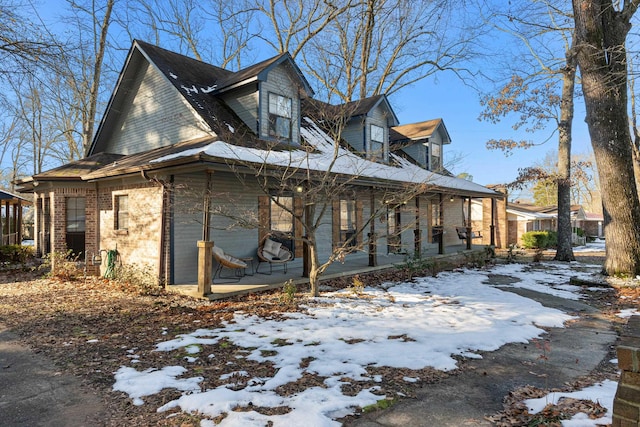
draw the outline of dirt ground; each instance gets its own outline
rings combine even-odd
[[[121,366],[131,365],[126,349],[135,348],[142,361],[136,368],[140,370],[164,364],[175,355],[164,352],[154,352],[158,331],[165,327],[170,336],[191,332],[196,328],[214,328],[233,318],[234,312],[243,311],[272,319],[286,312],[300,310],[299,304],[304,302],[304,289],[292,299],[280,291],[244,296],[224,301],[209,302],[141,287],[133,283],[111,281],[101,278],[80,276],[63,280],[53,277],[44,277],[42,271],[14,269],[0,271],[0,323],[6,325],[34,351],[46,355],[62,372],[74,375],[103,398],[105,409],[104,426],[178,426],[185,427],[199,425],[199,417],[194,415],[157,413],[154,409],[179,396],[179,392],[170,390],[145,398],[147,404],[135,407],[124,393],[111,391],[114,381],[113,373]],[[202,362],[199,375],[206,377],[202,387],[216,387],[222,384],[221,375],[238,369],[238,359],[247,365],[239,368],[250,373],[248,378],[265,376],[272,366],[234,358],[242,349],[221,342],[215,350],[216,359]],[[449,375],[464,375],[463,362],[457,371],[445,373],[427,369],[418,373],[388,368],[383,369],[382,393],[413,395],[412,387],[420,387]],[[619,286],[614,292],[592,293],[589,303],[612,315],[619,309],[640,306],[640,290],[636,287]],[[283,395],[290,395],[303,388],[322,384],[322,378],[310,375],[277,391]],[[396,269],[361,278],[368,285],[406,277],[404,272]],[[601,252],[576,256],[579,262],[602,265],[604,256]],[[542,391],[525,390],[506,397],[505,411],[516,410],[513,400],[520,393],[530,397]],[[406,376],[421,377],[421,383],[408,383],[401,379]],[[331,287],[349,286],[349,281],[326,283]],[[230,360],[237,363],[231,368],[225,363]],[[93,338],[98,341],[87,345]],[[371,386],[363,382],[362,387]]]

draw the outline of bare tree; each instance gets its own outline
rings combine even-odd
[[[558,135],[558,148],[557,171],[551,176],[557,181],[550,187],[557,189],[557,195],[546,201],[555,200],[558,206],[558,243],[555,259],[561,261],[574,261],[570,212],[571,202],[571,150],[575,84],[577,67],[571,26],[567,26],[568,12],[559,8],[556,2],[541,2],[532,4],[520,3],[505,15],[495,12],[493,24],[522,43],[534,67],[526,71],[518,71],[499,92],[485,97],[481,103],[486,107],[480,118],[495,122],[513,113],[519,114],[514,129],[526,126],[529,131],[543,130],[549,121],[555,124],[550,135],[543,143],[548,141],[557,129]],[[509,154],[514,148],[528,148],[537,144],[531,141],[516,141],[511,139],[489,140],[486,146],[491,149],[500,149]],[[538,190],[549,189],[549,177],[539,180]],[[516,181],[520,181],[536,174],[525,170]],[[551,47],[555,44],[562,48],[563,55],[557,55]],[[558,80],[561,87],[558,95]]]
[[[317,82],[318,98],[344,102],[384,93],[389,95],[430,75],[443,70],[451,70],[460,74],[467,73],[460,64],[471,56],[470,47],[480,34],[478,28],[465,21],[465,8],[456,8],[456,2],[446,1],[433,1],[345,0],[336,2],[312,1],[269,2],[269,7],[257,7],[271,25],[268,37],[274,36],[273,47],[281,51],[289,51],[303,67],[306,74],[312,76]],[[451,19],[455,10],[457,20]]]
[[[29,18],[32,12],[27,9],[23,2],[4,1],[0,6],[0,74],[30,72],[41,65],[50,65],[55,63],[56,55],[60,47],[55,40],[48,38],[46,32],[42,32],[39,27]]]
[[[627,64],[626,39],[631,26],[630,22],[640,3],[636,0],[627,0],[623,2],[584,0],[573,0],[576,35],[577,58],[582,78],[582,85],[586,109],[586,118],[596,161],[602,190],[603,208],[607,245],[604,272],[610,275],[629,275],[634,277],[640,273],[640,207],[632,157],[632,141],[629,127],[627,85]]]

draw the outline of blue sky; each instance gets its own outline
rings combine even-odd
[[[557,134],[543,145],[525,150],[518,150],[508,157],[501,151],[488,150],[484,144],[490,139],[525,139],[540,143],[548,138],[551,131],[547,130],[534,133],[513,130],[512,126],[513,122],[507,119],[498,124],[478,121],[481,109],[478,93],[463,83],[452,72],[441,72],[400,91],[390,97],[391,104],[402,125],[410,123],[442,117],[453,142],[445,148],[445,164],[455,174],[466,172],[473,176],[473,181],[482,185],[508,183],[514,180],[518,174],[518,169],[533,165],[537,162],[541,162],[550,151],[557,151]],[[577,104],[574,121],[573,154],[590,154],[591,148],[584,118],[584,109],[579,99],[575,99]],[[56,22],[56,15],[66,8],[66,3],[61,0],[46,0],[43,7],[37,10],[45,20]],[[105,86],[104,90],[110,93],[113,88]],[[102,112],[99,108],[97,120],[101,118]],[[118,69],[123,64],[116,64]],[[505,44],[509,41],[502,39]]]
[[[391,98],[394,110],[402,124],[442,117],[453,142],[445,148],[445,161],[452,172],[457,174],[464,172],[471,174],[474,182],[484,185],[510,182],[516,178],[519,169],[542,161],[548,152],[557,150],[558,139],[556,134],[545,144],[525,150],[517,150],[507,158],[502,151],[488,150],[485,145],[486,140],[504,138],[525,139],[540,143],[549,138],[550,130],[533,133],[512,130],[512,121],[505,120],[497,124],[478,120],[481,110],[478,94],[463,83],[451,73],[440,73],[436,78],[429,78],[409,88],[402,90]],[[574,115],[572,152],[578,155],[592,152],[587,128],[584,118],[585,111],[580,99],[576,99],[576,110]]]

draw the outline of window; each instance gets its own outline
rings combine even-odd
[[[65,199],[66,205],[66,233],[65,237],[67,249],[71,251],[70,255],[71,259],[80,258],[85,250],[85,197],[69,197]]]
[[[382,127],[372,124],[371,127],[371,140],[376,142],[383,143],[384,141],[384,130]]]
[[[431,143],[431,166],[430,170],[436,171],[442,168],[441,160],[441,148],[440,144],[435,143]]]
[[[348,239],[353,238],[349,243],[348,246],[352,247],[357,245],[356,237],[354,238],[356,231],[356,203],[352,200],[340,200],[340,241],[345,243]]]
[[[293,217],[292,213],[293,205],[293,198],[289,196],[274,196],[271,200],[271,230],[287,233],[293,233]]]
[[[393,208],[388,208],[387,215],[387,237],[388,253],[400,253],[402,248],[401,237],[401,211],[399,207]]]
[[[85,232],[85,197],[70,197],[66,199],[66,232]]]
[[[116,195],[114,200],[115,210],[115,230],[127,230],[129,226],[129,214],[128,199],[128,195]]]
[[[292,100],[291,98],[286,97],[269,92],[268,97],[269,107],[268,105],[269,119],[269,135],[280,138],[291,139]]]
[[[384,128],[373,124],[370,127],[371,131],[370,144],[368,156],[371,159],[384,159]]]

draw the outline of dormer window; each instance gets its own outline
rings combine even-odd
[[[269,117],[269,136],[291,140],[292,107],[292,99],[290,98],[273,93],[268,93],[269,103],[268,109]]]
[[[374,159],[382,159],[384,156],[384,128],[373,124],[370,124],[370,130],[371,134],[370,139],[371,142],[368,157]]]

